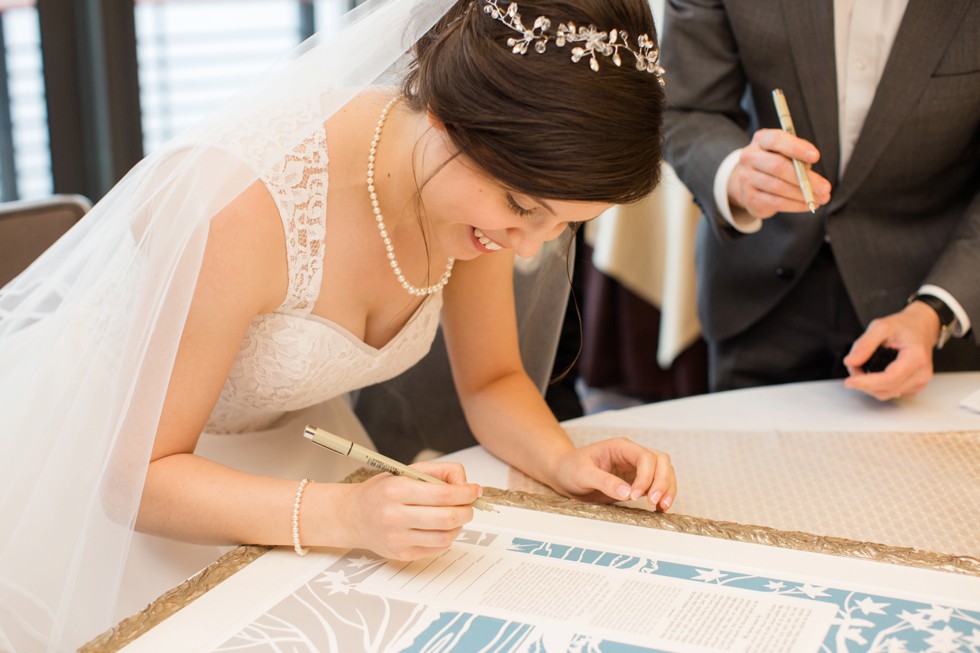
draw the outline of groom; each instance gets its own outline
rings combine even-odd
[[[980,3],[967,0],[819,0],[804,2],[770,0],[671,0],[666,7],[663,62],[669,73],[665,156],[694,195],[703,212],[698,235],[699,314],[710,350],[711,383],[714,390],[852,375],[845,384],[882,399],[915,394],[928,384],[933,370],[980,369],[980,251],[980,64],[975,43],[980,30]],[[818,205],[814,215],[806,210],[789,156],[812,164],[810,178]],[[770,93],[775,87],[785,91],[799,139],[781,131]],[[880,344],[898,351],[898,358],[880,374],[866,374],[861,368]]]

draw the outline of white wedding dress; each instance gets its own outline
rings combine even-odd
[[[442,297],[427,299],[400,333],[384,347],[370,348],[336,325],[310,315],[323,280],[323,242],[337,231],[323,220],[344,214],[339,204],[327,211],[327,150],[322,126],[360,93],[381,85],[397,86],[411,60],[405,55],[455,4],[455,0],[366,0],[295,49],[249,87],[136,166],[105,195],[80,222],[0,292],[0,602],[0,649],[29,653],[72,650],[217,558],[220,548],[192,546],[133,533],[149,456],[206,246],[210,221],[261,177],[282,214],[289,258],[289,293],[279,309],[254,321],[197,448],[197,454],[243,471],[287,478],[341,479],[357,465],[310,445],[302,433],[306,422],[324,426],[356,440],[366,438],[345,397],[350,390],[391,377],[422,359],[436,333]]]
[[[327,428],[369,447],[371,443],[346,400],[349,392],[392,378],[416,364],[429,350],[437,330],[442,303],[441,292],[428,296],[402,330],[380,350],[366,344],[341,326],[311,313],[321,290],[324,240],[330,233],[325,221],[328,194],[326,134],[321,128],[276,164],[262,171],[248,151],[239,150],[229,138],[224,147],[255,170],[274,199],[283,223],[288,261],[288,289],[284,301],[274,312],[254,317],[195,453],[246,472],[292,479],[339,480],[358,465],[310,445],[302,433],[307,422]],[[137,533],[131,548],[117,611],[119,619],[139,611],[150,601],[219,557],[228,547],[192,545]]]

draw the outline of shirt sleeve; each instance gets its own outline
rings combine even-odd
[[[971,323],[969,317],[959,302],[946,290],[938,286],[930,284],[924,284],[918,289],[918,294],[930,295],[936,297],[945,303],[953,312],[957,320],[957,324],[950,334],[954,337],[962,337],[971,329]]]
[[[737,207],[733,209],[729,202],[727,189],[729,180],[737,163],[743,147],[733,151],[723,159],[717,170],[714,181],[713,190],[714,201],[720,213],[731,226],[742,233],[748,234],[758,232],[762,227],[762,219],[753,217],[747,210]]]

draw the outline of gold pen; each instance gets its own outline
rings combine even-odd
[[[783,130],[793,136],[797,136],[795,130],[785,97],[781,89],[776,88],[772,92],[773,98],[780,124]],[[794,169],[806,203],[811,213],[815,213],[816,204],[808,177],[807,171],[804,163],[797,159],[793,158]]]
[[[421,481],[440,484],[447,483],[438,478],[414,469],[374,451],[368,449],[339,436],[319,428],[307,425],[304,432],[305,437],[314,443],[331,451],[354,459],[368,465],[397,476],[404,476]],[[493,512],[498,512],[493,506],[482,498],[478,498],[471,505],[478,509]]]

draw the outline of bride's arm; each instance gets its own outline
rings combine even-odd
[[[258,517],[266,512],[271,516],[278,491],[288,492],[285,480],[280,488],[269,487],[267,482],[256,483],[247,476],[193,455],[199,437],[216,402],[249,323],[255,315],[274,309],[286,289],[285,259],[275,253],[285,251],[284,236],[272,198],[258,182],[212,219],[198,281],[178,348],[152,452],[137,523],[139,530],[190,541],[227,543],[241,540],[248,519],[260,523],[270,521]]]
[[[647,496],[651,503],[662,509],[668,509],[676,493],[676,483],[669,457],[622,438],[611,439],[576,449],[549,409],[538,389],[524,370],[519,351],[513,292],[513,254],[503,251],[459,263],[446,290],[443,325],[455,383],[469,424],[479,442],[497,457],[564,494],[597,501],[608,501]]]
[[[287,279],[284,236],[276,207],[265,188],[258,182],[213,219],[196,288],[177,353],[149,465],[137,523],[140,530],[191,542],[292,544],[292,507],[299,479],[280,479],[243,473],[193,454],[194,449],[227,377],[249,323],[256,315],[274,310],[285,296]],[[302,500],[301,537],[303,545],[340,546],[363,546],[390,557],[418,557],[446,547],[472,513],[469,504],[476,498],[478,486],[466,484],[459,466],[432,466],[426,470],[446,478],[451,485],[437,485],[386,476],[359,485],[316,483],[308,486]]]

